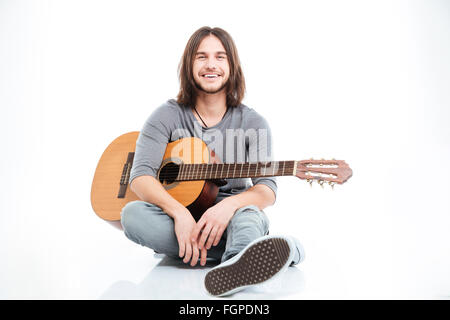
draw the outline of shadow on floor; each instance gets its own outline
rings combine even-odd
[[[187,299],[191,300],[202,299],[220,299],[210,295],[205,289],[203,283],[206,273],[218,263],[208,262],[204,267],[197,265],[195,268],[185,264],[180,260],[175,259],[163,256],[161,260],[148,274],[141,282],[137,284],[126,280],[118,281],[111,285],[99,298],[102,299]],[[224,299],[286,299],[288,296],[300,293],[305,288],[305,281],[303,272],[296,267],[289,267],[286,271],[275,278],[263,284],[246,289],[234,294]]]

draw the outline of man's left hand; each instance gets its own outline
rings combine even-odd
[[[223,234],[235,212],[238,209],[235,202],[233,201],[232,197],[228,197],[219,202],[215,205],[206,210],[198,222],[191,235],[192,242],[198,241],[197,244],[199,249],[203,249],[205,247],[209,250],[212,246],[216,246],[219,242]]]

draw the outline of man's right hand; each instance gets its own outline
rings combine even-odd
[[[196,241],[194,242],[191,241],[191,236],[192,232],[196,226],[196,222],[190,212],[186,208],[185,211],[177,214],[174,218],[175,227],[175,231],[177,238],[179,246],[179,257],[182,258],[184,257],[183,262],[187,263],[191,261],[190,265],[194,266],[197,264],[199,256],[201,257],[200,263],[203,267],[206,264],[207,252],[206,248],[204,247],[199,251],[198,246]]]
[[[202,249],[199,253],[197,242],[192,242],[191,239],[193,230],[196,225],[196,221],[192,216],[188,209],[181,204],[168,193],[157,179],[152,176],[145,175],[137,177],[133,180],[130,186],[132,191],[142,200],[157,205],[175,221],[175,231],[179,246],[179,255],[185,263],[191,262],[191,266],[195,266],[197,264],[199,256],[201,257],[201,265],[205,265],[206,261],[207,251]]]

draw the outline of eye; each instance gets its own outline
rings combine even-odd
[[[227,57],[223,56],[218,56],[218,59],[225,59]]]

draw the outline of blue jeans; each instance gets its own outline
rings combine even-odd
[[[121,221],[126,237],[139,244],[152,249],[156,252],[179,259],[179,247],[176,235],[174,229],[174,220],[169,216],[159,207],[153,204],[143,201],[133,201],[126,204],[122,210],[121,215]],[[254,240],[268,234],[269,222],[265,213],[257,207],[253,205],[249,205],[241,208],[236,211],[221,239],[217,246],[212,246],[208,253],[208,257],[218,261],[223,262],[227,260],[238,253]]]

